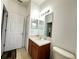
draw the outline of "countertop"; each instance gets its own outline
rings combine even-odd
[[[29,40],[31,40],[39,46],[41,46],[51,43],[51,41],[47,39],[42,39],[44,38],[39,39],[39,37],[33,36],[28,37],[31,39]]]

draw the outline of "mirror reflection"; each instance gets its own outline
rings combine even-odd
[[[31,19],[31,34],[34,35],[38,35],[43,36],[52,37],[52,33],[53,23],[53,12],[50,12],[50,10],[48,10],[44,13],[42,12],[41,14],[41,11],[38,17],[39,18],[33,19]]]

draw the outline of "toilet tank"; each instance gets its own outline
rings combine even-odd
[[[53,53],[54,59],[75,59],[75,56],[71,53],[65,50],[58,47],[53,47]]]

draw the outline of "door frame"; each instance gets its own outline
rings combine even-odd
[[[2,22],[1,22],[1,44],[3,44],[1,45],[1,52],[3,53],[5,49],[5,41],[6,41],[6,31],[7,31],[8,12],[4,4],[3,4]],[[3,34],[5,35],[3,36]],[[5,37],[3,38],[3,37]]]

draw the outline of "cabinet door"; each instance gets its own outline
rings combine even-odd
[[[39,54],[38,58],[41,59],[49,59],[50,55],[50,44],[46,44],[48,45],[41,46],[39,49],[39,53],[37,54]]]
[[[38,59],[38,48],[33,42],[32,47],[32,59]]]

